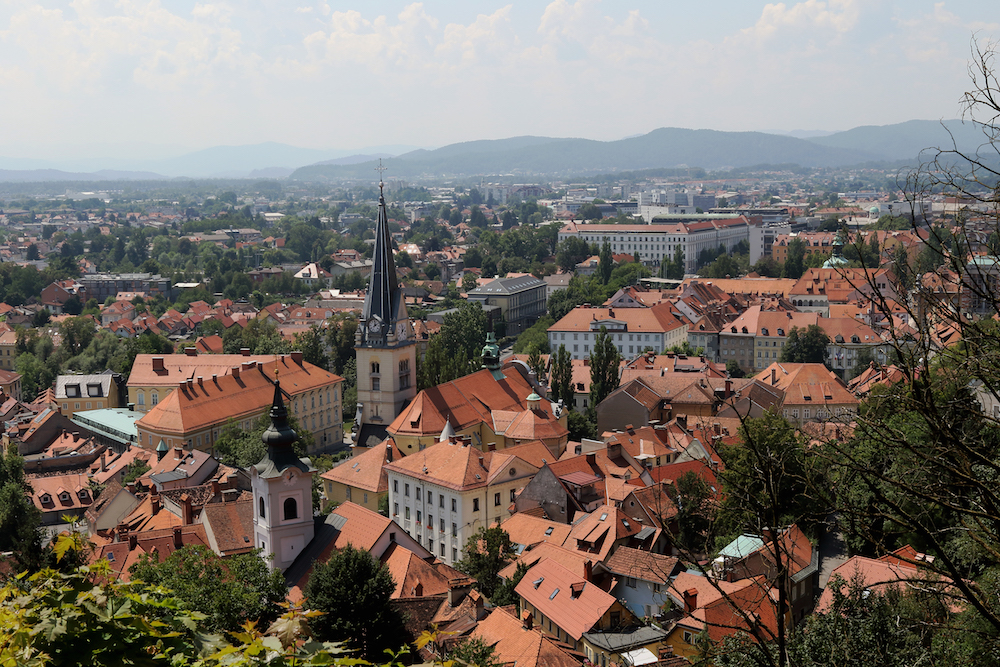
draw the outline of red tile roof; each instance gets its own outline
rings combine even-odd
[[[520,596],[575,640],[579,641],[584,633],[590,631],[616,602],[614,598],[594,584],[583,579],[553,560],[543,560],[529,570],[515,589]],[[574,585],[583,583],[582,590]]]

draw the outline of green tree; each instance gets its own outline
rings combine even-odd
[[[403,629],[402,620],[390,603],[395,584],[387,567],[378,562],[366,551],[348,545],[333,554],[326,563],[317,561],[304,591],[305,607],[324,613],[311,623],[316,637],[325,641],[339,641],[358,651],[361,658],[375,661],[385,650],[397,647]]]
[[[600,278],[601,282],[606,285],[609,281],[614,267],[610,242],[605,238],[602,244],[599,256],[599,262],[597,274]]]
[[[108,561],[102,560],[92,565],[65,570],[45,569],[32,578],[9,578],[0,591],[0,617],[4,626],[0,638],[0,664],[34,666],[87,664],[96,667],[116,667],[123,665],[218,667],[225,665],[257,665],[265,667],[351,665],[340,646],[310,641],[309,616],[293,608],[263,632],[253,626],[236,635],[234,644],[208,632],[201,616],[189,611],[167,590],[140,582],[120,583],[111,571]],[[60,534],[54,550],[62,561],[69,561],[83,549],[79,534]]]
[[[316,325],[312,325],[309,329],[303,332],[294,334],[294,348],[303,352],[303,360],[325,370],[330,370],[330,361],[326,351],[326,347],[323,334]]]
[[[804,262],[805,256],[805,245],[801,238],[796,237],[789,242],[787,252],[787,256],[783,269],[784,277],[787,278],[797,279],[801,277],[804,271],[805,266]]]
[[[548,340],[547,329],[555,323],[554,319],[548,316],[543,316],[533,325],[520,334],[514,344],[513,349],[514,353],[518,354],[526,352],[530,348],[534,348],[541,354],[548,354],[550,351]]]
[[[562,401],[568,410],[572,410],[575,402],[575,397],[573,384],[572,355],[564,345],[560,345],[552,356],[551,363],[551,371],[550,392],[554,401]]]
[[[438,334],[431,339],[425,357],[421,362],[418,371],[418,388],[422,389],[439,385],[476,371],[481,367],[480,352],[486,340],[487,326],[487,319],[480,303],[475,301],[464,302],[455,312],[445,315],[443,324]]]
[[[485,215],[478,206],[473,206],[470,210],[470,219],[469,223],[470,227],[479,228],[486,228],[488,225],[488,221]]]
[[[462,550],[463,558],[455,564],[456,569],[476,579],[476,587],[486,598],[491,600],[502,582],[498,574],[515,558],[515,550],[508,533],[498,526],[488,528],[481,527],[468,538]]]
[[[31,488],[24,474],[23,460],[17,453],[17,445],[11,444],[6,453],[0,453],[0,551],[12,553],[18,567],[34,570],[42,564],[42,547],[39,529],[41,522],[41,513],[28,498]]]
[[[780,361],[788,363],[824,363],[827,355],[827,347],[830,343],[829,338],[820,326],[814,324],[802,329],[795,326],[789,331],[784,345],[780,353]]]
[[[271,424],[270,416],[266,413],[254,420],[252,429],[244,430],[231,418],[223,428],[214,446],[215,455],[226,465],[243,468],[259,463],[265,457],[266,449],[261,438],[264,432]],[[302,429],[293,414],[288,416],[289,423],[299,437],[294,446],[296,456],[303,457],[311,450],[314,440],[312,433],[307,429]]]
[[[591,384],[590,389],[590,408],[593,409],[620,385],[620,367],[621,356],[613,341],[613,334],[608,334],[606,327],[602,326],[596,336],[590,357]]]
[[[70,356],[75,356],[89,346],[95,335],[96,331],[96,327],[94,321],[88,317],[74,317],[66,320],[60,325],[60,332],[62,336],[62,344]]]
[[[517,564],[514,574],[509,578],[504,580],[496,589],[493,597],[489,600],[495,607],[519,604],[519,597],[515,590],[518,585],[529,568],[526,562],[522,561]]]
[[[451,660],[456,660],[474,667],[502,667],[502,663],[495,657],[495,647],[479,637],[462,640],[452,649],[449,656]]]
[[[271,570],[261,557],[260,550],[228,557],[224,560],[202,545],[189,545],[175,551],[161,563],[155,555],[144,554],[129,570],[132,579],[170,589],[187,609],[205,614],[204,625],[212,632],[235,631],[248,621],[253,621],[264,627],[276,620],[281,611],[279,604],[284,601],[287,591],[282,574],[277,570]]]
[[[577,210],[576,218],[583,220],[601,220],[603,217],[603,213],[599,207],[592,203],[585,203]]]

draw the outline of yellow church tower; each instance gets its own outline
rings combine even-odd
[[[416,396],[416,361],[417,349],[395,268],[383,189],[384,185],[380,177],[380,191],[372,267],[365,301],[355,340],[358,403],[353,438],[357,447],[369,447],[379,443],[387,437],[386,428],[402,410]],[[379,171],[386,169],[379,164]]]

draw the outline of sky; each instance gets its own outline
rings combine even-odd
[[[728,130],[839,130],[911,120],[960,117],[973,36],[983,43],[1000,38],[1000,15],[993,0],[814,0],[767,3],[750,0],[573,0],[494,2],[483,0],[378,1],[237,0],[210,3],[186,0],[2,0],[0,14],[0,155],[23,157],[77,156],[93,150],[122,157],[163,157],[214,146],[279,142],[302,147],[349,150],[392,144],[434,147],[462,141],[536,135],[613,140],[665,127]]]

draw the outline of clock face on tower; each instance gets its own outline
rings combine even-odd
[[[370,333],[377,334],[381,329],[381,323],[376,318],[370,318],[367,325]]]
[[[396,335],[398,340],[402,341],[406,340],[407,336],[407,322],[400,322],[397,324],[397,328]]]

